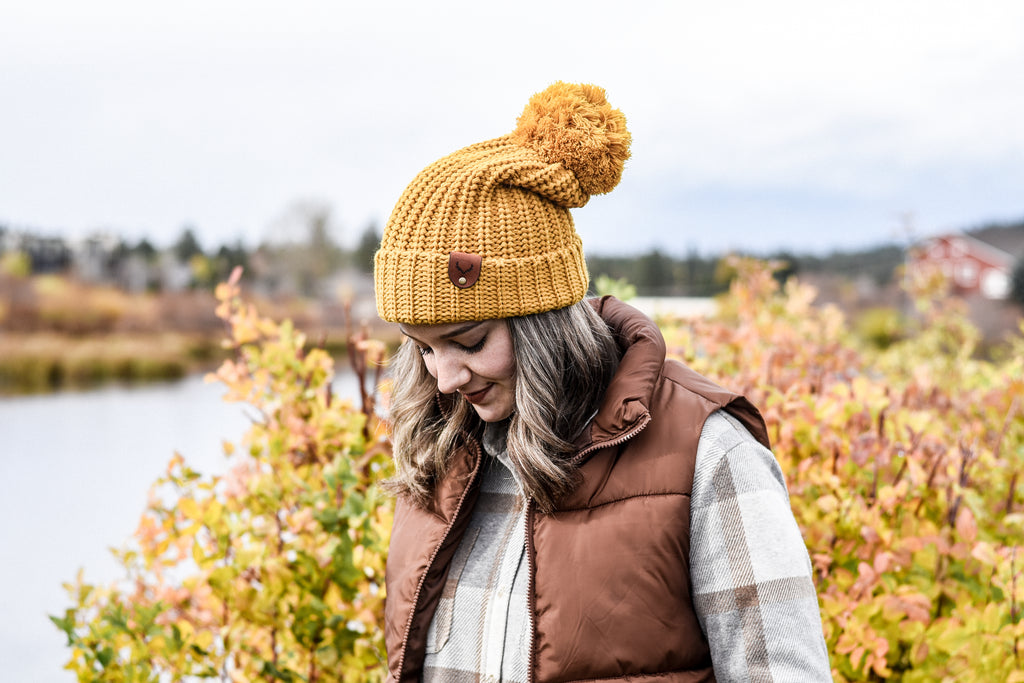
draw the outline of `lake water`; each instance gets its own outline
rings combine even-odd
[[[86,582],[104,584],[122,576],[107,548],[121,546],[130,537],[146,504],[149,485],[162,474],[174,451],[180,452],[192,468],[204,474],[225,473],[230,462],[222,455],[221,442],[238,441],[250,423],[243,405],[222,402],[223,386],[195,376],[173,383],[135,387],[108,387],[92,391],[0,399],[0,548],[0,668],[3,681],[41,683],[74,683],[75,676],[62,668],[69,655],[64,638],[46,615],[61,615],[71,602],[60,584],[74,580],[79,568],[84,568]],[[352,396],[356,392],[354,377],[342,374],[335,383],[338,396]]]

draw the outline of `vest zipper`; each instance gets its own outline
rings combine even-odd
[[[609,441],[595,443],[585,448],[575,455],[572,460],[574,464],[579,462],[585,456],[599,449],[616,446],[622,444],[635,436],[649,425],[651,419],[650,414],[646,413],[642,422],[623,434]]]
[[[413,598],[413,603],[408,622],[403,637],[402,653],[398,663],[398,669],[397,682],[401,683],[404,672],[404,664],[409,644],[409,637],[416,614],[419,600],[427,576],[433,564],[440,549],[446,540],[460,513],[465,500],[477,477],[482,459],[479,445],[467,438],[467,444],[472,445],[475,451],[475,465],[469,481],[463,491],[460,497],[454,512],[441,538],[430,557],[427,565],[418,583]]]
[[[528,593],[528,615],[530,639],[530,645],[528,653],[528,683],[534,683],[536,678],[534,668],[534,653],[536,644],[534,616],[536,601],[534,582],[534,565],[533,558],[534,552],[533,533],[535,506],[532,500],[527,500],[526,528],[526,545],[527,567],[529,572]],[[592,444],[578,453],[573,458],[572,462],[577,463],[586,455],[599,449],[619,445],[629,440],[645,429],[652,420],[648,412],[641,423],[625,433],[609,441]]]
[[[527,666],[527,683],[531,683],[535,680],[534,671],[534,649],[536,642],[534,627],[534,612],[536,603],[534,587],[533,538],[533,519],[535,507],[532,500],[527,499],[526,523],[526,553],[528,577],[528,626],[530,638]]]

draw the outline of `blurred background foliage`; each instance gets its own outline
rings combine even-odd
[[[793,277],[780,284],[776,264],[734,257],[720,266],[732,276],[714,315],[690,318],[658,316],[671,354],[760,405],[789,488],[792,506],[811,556],[835,681],[1022,681],[1024,499],[1019,486],[1024,463],[1024,325],[999,359],[977,356],[981,336],[940,271],[919,270],[903,281],[915,316],[895,321],[880,315],[869,336],[858,332],[835,304],[820,305],[815,288]],[[228,477],[208,477],[190,469],[180,456],[173,457],[130,544],[117,553],[126,577],[115,586],[93,586],[81,575],[67,586],[72,605],[52,620],[68,639],[69,667],[81,681],[155,681],[202,677],[228,681],[378,681],[385,677],[382,643],[383,571],[393,507],[377,486],[389,468],[389,448],[374,392],[386,347],[362,330],[350,334],[348,345],[362,387],[358,401],[339,400],[332,392],[333,361],[289,322],[275,323],[242,298],[237,277],[218,290],[218,316],[228,324],[230,356],[213,377],[226,385],[226,400],[247,402],[257,413],[250,431],[224,449],[236,463]],[[610,281],[604,285],[623,291],[629,283]]]
[[[186,225],[174,242],[159,248],[143,238],[134,244],[102,231],[76,243],[0,225],[0,393],[24,393],[93,385],[99,382],[167,379],[213,368],[223,357],[218,345],[223,325],[213,314],[215,283],[225,280],[235,267],[243,267],[240,285],[270,319],[292,319],[338,359],[345,355],[345,326],[369,324],[377,336],[394,342],[398,332],[375,317],[371,263],[380,238],[379,227],[371,223],[345,241],[328,205],[314,201],[298,201],[286,208],[272,225],[264,242],[253,249],[239,242],[211,247],[202,244],[196,227]],[[817,289],[817,303],[837,305],[849,319],[852,330],[879,348],[906,337],[918,315],[905,291],[904,280],[916,246],[891,244],[825,255],[782,252],[760,257],[773,263],[773,277],[780,285],[793,276]],[[703,255],[692,249],[680,256],[655,248],[647,253],[613,256],[594,254],[587,259],[595,293],[614,293],[622,298],[667,299],[706,299],[725,293],[736,276],[726,255]],[[953,288],[950,292],[966,301],[967,316],[982,334],[975,352],[986,357],[1005,352],[1007,337],[1015,334],[1024,306],[1024,253],[1010,276],[1007,297],[995,300]],[[982,227],[965,235],[995,235],[1024,249],[1024,223]]]

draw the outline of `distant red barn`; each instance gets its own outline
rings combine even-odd
[[[923,264],[932,264],[938,266],[951,282],[957,292],[966,295],[977,294],[989,299],[1006,299],[1010,292],[1013,269],[1017,261],[1024,253],[1024,227],[1015,226],[1009,229],[1003,228],[983,230],[972,233],[958,233],[935,236],[918,243],[910,252],[908,258],[908,268],[912,269]]]

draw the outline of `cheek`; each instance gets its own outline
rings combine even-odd
[[[514,381],[515,375],[516,366],[514,360],[509,360],[504,366],[501,370],[501,376],[505,379],[511,382]]]
[[[433,354],[429,354],[425,355],[421,355],[422,362],[428,373],[435,379],[437,377],[435,360]]]
[[[490,374],[492,378],[504,381],[509,381],[514,378],[516,367],[516,363],[512,345],[511,338],[506,336],[501,343],[490,360]]]
[[[494,358],[490,364],[489,371],[489,376],[494,379],[505,381],[510,381],[514,379],[516,367],[515,360],[511,353],[511,349],[508,349],[508,353],[500,355]]]

